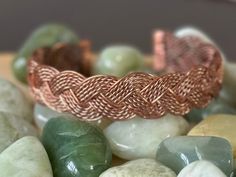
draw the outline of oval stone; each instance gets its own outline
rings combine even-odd
[[[51,166],[49,161],[48,156],[44,148],[38,139],[34,137],[28,136],[22,138],[18,140],[6,149],[0,154],[0,176],[3,177],[53,177],[52,172]]]
[[[0,111],[0,152],[2,151],[10,145],[15,141],[20,138],[26,136],[30,135],[33,136],[37,136],[37,132],[35,128],[33,126],[23,119],[20,119],[22,118],[16,116],[9,113],[5,113]]]
[[[196,161],[191,163],[181,170],[177,177],[212,177],[226,177],[226,175],[217,167],[212,163],[208,161],[202,160],[198,161]]]
[[[49,120],[52,118],[63,116],[71,117],[77,119],[74,116],[68,113],[60,113],[40,104],[36,103],[34,107],[34,119],[37,126],[40,130],[42,130],[44,126],[47,122]],[[104,118],[105,119],[100,119],[96,121],[89,122],[89,123],[97,126],[102,129],[103,129],[109,125],[112,121]]]
[[[76,176],[83,177],[96,177],[100,175],[105,170],[110,167],[112,158],[110,147],[103,134],[97,127],[93,126],[88,123],[77,120],[60,117],[49,120],[45,126],[43,130],[42,137],[42,141],[49,156],[53,169],[54,177],[72,177]]]
[[[99,177],[176,177],[176,175],[172,170],[158,162],[152,159],[140,159],[136,160],[130,161],[120,166],[113,167],[109,169],[102,173]]]
[[[207,117],[193,128],[188,134],[188,135],[197,136],[212,136],[221,137],[227,139],[230,143],[233,148],[234,156],[236,159],[236,115],[219,114],[217,115],[212,115]]]
[[[9,113],[14,114],[30,122],[33,120],[33,111],[32,106],[30,102],[26,97],[21,90],[16,87],[15,85],[8,81],[3,79],[0,79],[0,111]]]
[[[197,136],[180,136],[178,137],[172,137],[165,140],[159,145],[157,152],[157,160],[173,170],[178,174],[184,167],[188,165],[192,162],[199,160],[206,160],[211,162],[215,164],[219,168],[228,176],[232,175],[233,171],[233,157],[232,148],[229,142],[225,139],[217,137]]]
[[[27,61],[34,51],[35,49],[43,47],[50,47],[59,42],[68,43],[74,43],[78,42],[78,38],[76,34],[71,30],[67,27],[59,24],[46,24],[36,29],[28,38],[13,60],[12,66],[15,77],[20,81],[26,83],[27,67]]]
[[[130,46],[114,45],[116,46],[110,46],[104,49],[99,56],[94,65],[94,74],[98,74],[111,75],[119,77],[121,77],[132,71],[137,71],[142,69],[144,65],[144,59],[141,53],[136,49]]]
[[[186,134],[188,130],[189,126],[186,120],[181,117],[175,116],[169,114],[159,119],[154,119],[150,120],[138,118],[138,117],[133,119],[122,121],[115,121],[104,130],[105,135],[109,141],[112,149],[112,152],[116,155],[121,158],[130,160],[134,159],[143,158],[155,158],[156,150],[158,146],[165,138],[175,136]]]

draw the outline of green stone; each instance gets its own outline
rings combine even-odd
[[[0,111],[9,113],[14,114],[30,122],[32,122],[33,118],[33,111],[32,106],[30,102],[20,89],[18,89],[15,85],[8,81],[0,78]]]
[[[220,98],[217,99],[212,101],[206,108],[198,109],[193,109],[186,115],[184,116],[186,117],[188,121],[196,123],[200,122],[202,120],[208,116],[214,114],[232,114],[232,115],[236,114],[236,109],[229,104],[224,101]]]
[[[0,154],[0,176],[3,177],[52,177],[52,171],[48,156],[44,148],[38,139],[34,137],[28,136],[22,138],[18,140],[6,149]]]
[[[54,177],[97,177],[104,171],[111,166],[112,154],[108,143],[101,131],[101,130],[96,127],[91,125],[88,123],[77,120],[60,117],[49,120],[45,126],[43,130],[42,141],[49,156],[53,169]]]
[[[177,174],[186,166],[192,162],[199,160],[206,160],[211,162],[219,168],[229,177],[233,172],[233,157],[232,148],[229,142],[225,139],[217,137],[195,136],[180,136],[178,137],[172,137],[165,140],[159,145],[156,158],[160,162],[176,172]]]
[[[32,54],[35,49],[43,47],[49,47],[53,45],[58,42],[69,43],[74,43],[78,42],[78,38],[76,34],[68,28],[65,26],[57,24],[48,24],[40,27],[35,30],[32,34],[26,41],[15,57],[13,62],[12,64],[13,72],[16,78],[22,82],[26,83],[27,67],[26,69],[28,59]]]
[[[1,152],[15,141],[20,138],[28,135],[35,136],[37,136],[37,132],[35,128],[30,124],[26,121],[21,118],[9,113],[0,112],[0,152]]]
[[[111,75],[119,77],[121,77],[132,71],[139,71],[143,69],[144,65],[144,59],[141,53],[136,49],[130,46],[114,45],[116,46],[110,46],[104,49],[99,56],[94,66],[94,74],[98,74]]]

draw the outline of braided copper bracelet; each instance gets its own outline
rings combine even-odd
[[[171,70],[176,69],[173,64],[169,63],[170,59],[181,58],[190,60],[197,59],[196,61],[205,61],[202,65],[198,65],[202,63],[195,63],[191,70],[184,72],[180,71],[172,73],[168,73],[161,76],[157,76],[145,73],[137,72],[131,73],[122,78],[118,78],[113,76],[103,75],[98,75],[87,77],[77,72],[69,70],[60,71],[51,66],[45,64],[47,60],[47,56],[59,47],[54,47],[50,49],[38,49],[33,55],[29,61],[28,70],[28,82],[34,96],[37,101],[55,110],[62,112],[68,112],[73,114],[82,120],[91,121],[103,118],[107,118],[117,120],[132,118],[137,115],[144,118],[158,118],[167,113],[171,113],[177,115],[183,115],[189,112],[193,107],[200,108],[205,107],[218,93],[221,87],[222,79],[222,61],[219,51],[212,45],[203,43],[200,39],[191,38],[186,40],[177,38],[169,33],[163,32],[161,42],[162,55],[170,66]],[[88,55],[88,50],[80,45],[79,47],[82,56]]]

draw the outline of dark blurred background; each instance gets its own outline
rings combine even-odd
[[[52,22],[64,23],[76,31],[81,38],[87,38],[93,40],[93,50],[99,50],[105,46],[114,43],[127,43],[136,46],[144,52],[149,53],[152,51],[151,38],[152,31],[158,28],[167,28],[172,30],[185,25],[192,25],[197,27],[208,33],[223,49],[226,54],[231,60],[236,59],[236,40],[235,36],[236,28],[236,4],[231,1],[221,0],[96,0],[18,0],[0,0],[0,51],[13,51],[18,49],[33,29],[42,24]]]

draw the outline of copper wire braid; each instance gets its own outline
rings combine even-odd
[[[221,57],[218,51],[213,45],[201,43],[203,44],[194,49],[194,58],[202,56],[207,59],[208,63],[204,65],[199,65],[195,66],[190,70],[186,72],[180,72],[168,73],[162,76],[158,76],[140,72],[133,72],[121,78],[107,75],[98,75],[86,77],[77,72],[68,70],[60,71],[51,66],[41,64],[44,50],[40,49],[35,52],[29,61],[28,68],[28,82],[34,96],[37,101],[51,108],[60,112],[69,112],[76,116],[81,120],[92,121],[103,118],[107,118],[115,120],[122,120],[132,118],[137,115],[141,117],[149,119],[158,118],[167,113],[178,115],[183,115],[189,112],[193,107],[200,108],[205,107],[218,93],[221,87],[222,79],[222,62]],[[166,50],[174,59],[177,53],[179,58],[186,50],[186,46],[191,47],[190,45],[184,45],[184,49],[180,45],[175,48]],[[180,43],[185,43],[183,39],[178,39]],[[165,43],[165,47],[169,46]],[[189,54],[189,58],[193,57]]]

